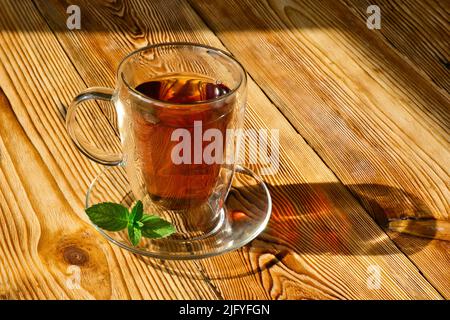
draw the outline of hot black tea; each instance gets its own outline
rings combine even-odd
[[[195,207],[205,202],[211,194],[216,184],[221,166],[220,162],[209,164],[203,160],[203,151],[210,141],[203,141],[203,133],[209,129],[219,129],[224,140],[226,136],[226,130],[233,118],[233,99],[217,99],[231,91],[225,84],[219,84],[210,79],[195,75],[176,75],[151,80],[138,85],[134,88],[144,95],[154,100],[141,109],[137,108],[133,111],[133,129],[136,145],[137,158],[142,162],[143,174],[147,190],[153,200],[170,209],[183,209]],[[190,160],[183,163],[175,162],[173,152],[180,140],[174,138],[173,134],[178,128],[189,134],[189,150],[184,149],[178,156]],[[201,127],[200,142],[198,134]],[[162,106],[158,101],[165,102]],[[225,140],[220,144],[225,146]],[[196,144],[202,148],[194,147]]]

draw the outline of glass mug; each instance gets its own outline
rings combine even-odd
[[[124,167],[134,197],[143,201],[145,211],[170,220],[177,227],[177,232],[173,237],[186,240],[206,237],[222,225],[224,219],[223,206],[233,178],[245,112],[246,94],[246,74],[241,64],[224,51],[203,45],[184,43],[166,43],[149,46],[133,52],[124,58],[118,68],[115,89],[95,87],[81,92],[69,107],[66,120],[68,133],[78,148],[89,158],[104,165]],[[77,110],[81,103],[92,99],[112,101],[116,111],[122,149],[122,153],[106,153],[84,138],[76,119]]]

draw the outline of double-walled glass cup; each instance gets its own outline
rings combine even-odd
[[[223,205],[234,174],[246,100],[246,73],[240,64],[228,54],[220,50],[206,46],[186,43],[167,43],[142,48],[125,57],[118,69],[115,89],[105,88],[90,88],[78,95],[67,112],[67,126],[70,136],[81,151],[92,160],[108,166],[122,166],[125,170],[134,198],[142,200],[146,211],[170,220],[178,231],[172,238],[193,240],[208,236],[222,226],[224,221]],[[116,111],[123,153],[112,154],[101,150],[85,139],[76,120],[77,110],[81,103],[90,99],[113,101]],[[146,95],[136,89],[139,85],[151,82],[157,84],[168,79],[201,79],[203,84],[213,84],[203,90],[217,90],[218,86],[228,89],[210,100],[181,102],[166,101]],[[172,90],[169,86],[157,90]]]

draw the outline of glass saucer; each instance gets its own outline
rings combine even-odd
[[[271,198],[268,188],[261,178],[250,170],[241,166],[236,166],[236,170],[230,190],[220,215],[222,216],[221,222],[214,231],[203,237],[192,239],[182,239],[172,236],[160,239],[151,239],[143,238],[136,248],[129,242],[126,230],[118,232],[111,232],[95,227],[106,239],[120,247],[140,255],[167,260],[197,259],[215,256],[242,247],[258,236],[265,228],[270,218],[272,207]],[[91,183],[86,196],[86,208],[100,202],[112,202],[121,203],[127,207],[131,206],[136,200],[132,194],[124,168],[120,166],[108,167]]]

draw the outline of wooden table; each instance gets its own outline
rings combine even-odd
[[[57,0],[1,0],[0,5],[0,296],[7,299],[338,299],[450,299],[450,244],[447,233],[449,208],[449,145],[450,107],[448,1],[343,0],[339,1],[285,0],[176,1],[124,0],[117,1]],[[83,209],[83,202],[88,185],[101,170],[100,166],[86,159],[68,138],[65,127],[65,110],[73,97],[87,86],[113,86],[115,69],[123,56],[137,48],[166,41],[187,41],[207,44],[227,50],[241,61],[250,76],[246,127],[280,129],[280,170],[275,176],[265,176],[273,198],[273,215],[266,231],[244,248],[222,256],[198,261],[164,262],[140,258],[109,244],[89,224]],[[71,3],[81,7],[81,30],[67,30],[67,8]],[[381,8],[381,29],[368,30],[366,9],[372,3]],[[386,221],[399,218],[410,218],[410,225],[404,233],[386,226]],[[80,270],[81,287],[71,286],[75,270]]]

